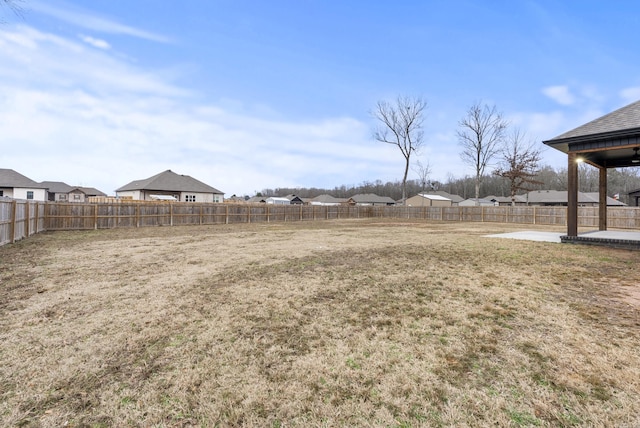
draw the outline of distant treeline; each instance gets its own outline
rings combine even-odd
[[[288,188],[264,189],[259,192],[259,196],[284,196],[292,193],[303,198],[311,198],[323,194],[329,194],[338,198],[347,198],[355,194],[374,193],[380,196],[387,196],[399,201],[402,196],[402,184],[400,180],[384,183],[380,179],[372,182],[366,181],[356,185],[342,185],[332,189],[314,188]],[[407,180],[407,196],[411,197],[423,191],[440,190],[461,196],[465,199],[474,197],[475,179],[469,176],[462,178],[456,178],[451,175],[445,182],[435,181],[428,181],[424,184],[418,180]],[[640,189],[640,168],[623,168],[621,169],[609,169],[608,174],[608,196],[618,194],[622,202],[628,203],[628,192]],[[540,170],[536,180],[542,184],[531,185],[530,190],[567,190],[567,168],[555,169],[546,165]],[[480,196],[509,196],[509,185],[506,179],[493,175],[486,175],[480,187]],[[597,192],[599,185],[599,171],[595,168],[584,164],[579,166],[579,190],[583,192]]]

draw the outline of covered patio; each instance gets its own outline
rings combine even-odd
[[[616,232],[615,237],[606,238],[606,233],[597,238],[593,233],[578,235],[578,167],[580,162],[585,162],[599,169],[599,231],[603,232],[607,230],[607,170],[611,168],[632,167],[640,167],[640,106],[640,100],[628,105],[542,143],[568,154],[568,192],[567,235],[562,237],[562,242],[620,246],[631,248],[640,249],[640,241],[637,233],[631,232],[627,235],[620,235],[626,232]]]

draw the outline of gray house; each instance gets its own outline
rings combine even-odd
[[[40,201],[46,201],[46,187],[11,169],[4,169],[0,168],[0,197],[6,197],[16,199],[20,199]]]
[[[351,197],[350,199],[355,205],[378,206],[386,206],[395,205],[395,202],[392,198],[384,196],[379,196],[375,194],[358,194]]]
[[[116,192],[117,197],[126,198],[130,198],[136,200],[172,200],[184,202],[223,202],[224,193],[210,186],[187,175],[182,175],[175,173],[169,170],[163,172],[146,179],[133,181],[117,189]]]
[[[45,181],[39,183],[47,188],[47,201],[64,202],[75,202],[80,203],[87,202],[88,197],[97,196],[106,196],[106,194],[94,188],[77,186],[79,187],[71,186],[63,182]]]
[[[542,190],[529,192],[526,196],[527,201],[529,205],[554,206],[568,206],[568,191]],[[578,206],[599,206],[599,195],[597,192],[593,193],[589,193],[577,192],[577,198]],[[607,196],[607,206],[625,206],[625,204],[612,198]]]

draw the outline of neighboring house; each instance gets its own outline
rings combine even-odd
[[[230,197],[225,199],[225,202],[230,203],[244,203],[248,202],[250,198],[247,196],[238,196],[234,194]]]
[[[64,202],[77,202],[82,203],[87,202],[89,197],[93,197],[97,196],[104,197],[106,194],[94,188],[82,187],[74,187],[62,182],[44,181],[39,183],[47,188],[47,201]]]
[[[452,206],[456,206],[457,205],[464,200],[464,198],[458,195],[449,193],[444,191],[439,190],[437,191],[429,191],[429,194],[439,195],[451,200],[452,202]]]
[[[506,197],[490,195],[483,198],[484,199],[494,202],[494,204],[501,206],[512,206],[512,199],[510,196],[506,196]],[[514,195],[514,201],[516,206],[526,205],[526,195]]]
[[[630,204],[637,207],[640,206],[640,189],[636,189],[628,193]]]
[[[249,203],[266,203],[266,199],[268,198],[261,196],[255,196],[250,198],[246,201]]]
[[[265,200],[265,203],[269,204],[280,205],[291,205],[291,201],[288,198],[284,197],[270,197]]]
[[[311,199],[309,202],[310,205],[323,206],[327,206],[348,205],[348,199],[340,198],[336,198],[328,194],[324,194]]]
[[[296,195],[292,194],[286,196],[284,197],[290,201],[290,204],[297,205],[304,204],[304,200]]]
[[[358,194],[351,197],[350,199],[355,205],[374,206],[386,206],[395,205],[395,201],[389,197],[379,196],[375,194]]]
[[[568,191],[542,190],[535,191],[529,192],[526,197],[529,205],[554,206],[568,206]],[[578,205],[586,207],[599,205],[599,193],[597,192],[586,193],[582,192],[578,192]],[[612,198],[607,196],[607,206],[625,206],[625,204]]]
[[[496,206],[496,203],[490,200],[482,198],[469,198],[458,203],[458,206],[466,207],[479,206]]]
[[[608,206],[616,206],[620,207],[627,206],[627,204],[623,203],[623,202],[608,196],[606,197],[607,205]],[[586,192],[585,194],[599,203],[599,193],[597,192]]]
[[[46,187],[11,169],[0,169],[0,197],[6,197],[16,199],[20,199],[40,201],[46,201]]]
[[[117,197],[129,197],[135,200],[154,200],[166,199],[167,196],[173,197],[176,201],[185,202],[223,202],[224,193],[208,185],[189,176],[175,173],[170,170],[168,170],[146,179],[133,181],[128,184],[123,186],[116,190]]]
[[[424,206],[443,207],[448,207],[452,206],[452,200],[443,196],[434,194],[426,193],[422,193],[409,198],[405,202],[406,206],[420,207]]]

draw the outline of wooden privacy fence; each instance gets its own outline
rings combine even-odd
[[[0,246],[25,238],[45,230],[46,225],[45,218],[45,202],[9,200],[3,200],[0,197]]]
[[[161,226],[229,224],[238,223],[255,223],[370,218],[417,219],[441,221],[509,223],[548,225],[566,225],[567,207],[520,206],[476,207],[415,207],[393,206],[324,206],[302,205],[241,204],[130,202],[106,203],[73,203],[10,201],[0,201],[0,246],[42,231],[104,229]],[[640,208],[610,207],[608,211],[608,228],[640,229]],[[598,228],[598,207],[579,207],[579,226]]]

